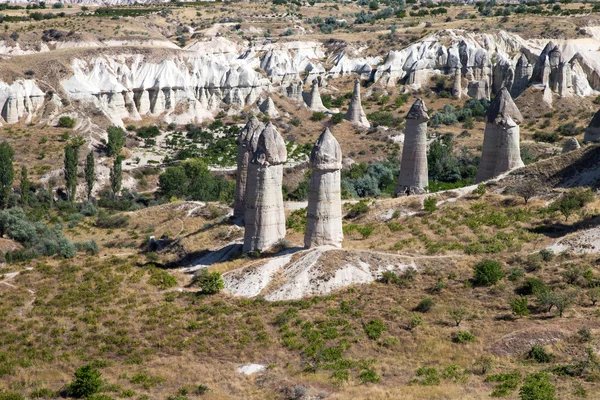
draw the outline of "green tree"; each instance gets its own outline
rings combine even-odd
[[[8,143],[4,142],[0,144],[0,202],[3,208],[7,207],[10,194],[14,178],[14,168],[13,164],[14,156],[14,151]]]
[[[554,400],[555,389],[550,380],[548,374],[543,372],[539,372],[527,376],[523,385],[520,389],[519,394],[521,400]]]
[[[185,195],[187,186],[188,179],[185,170],[180,166],[170,166],[159,177],[159,193],[165,197],[172,197],[170,196],[182,197]]]
[[[89,364],[77,369],[74,374],[75,378],[68,387],[68,391],[70,395],[76,398],[81,398],[88,397],[98,392],[102,387],[101,373],[91,365]]]
[[[521,297],[511,299],[510,302],[510,306],[512,311],[514,315],[519,316],[527,316],[529,313],[528,303],[528,299],[525,297],[521,296]]]
[[[95,164],[94,155],[93,151],[90,151],[87,156],[84,171],[86,183],[87,198],[90,200],[92,195],[92,191],[94,186],[95,180]]]
[[[107,129],[108,139],[107,145],[109,156],[115,156],[119,155],[125,142],[125,133],[123,129],[116,126],[112,126]]]
[[[121,190],[122,182],[122,166],[123,156],[117,156],[113,163],[113,167],[110,171],[110,183],[113,196],[118,196]]]
[[[68,116],[62,116],[61,118],[60,116],[58,123],[58,127],[69,128],[73,128],[75,124],[75,120],[72,118]]]
[[[73,143],[72,143],[65,146],[64,159],[64,174],[66,185],[66,190],[69,201],[74,201],[76,196],[77,178],[78,157],[79,151],[79,146]]]
[[[28,205],[29,203],[30,190],[31,184],[28,178],[28,172],[26,166],[22,166],[21,173],[20,189],[21,195],[21,201],[22,205]]]

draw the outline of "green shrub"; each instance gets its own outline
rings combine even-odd
[[[421,385],[430,386],[439,385],[441,382],[439,373],[436,368],[432,367],[422,367],[417,370],[417,376],[422,379],[415,381]]]
[[[475,342],[476,338],[471,332],[467,331],[458,331],[455,336],[454,338],[454,342],[456,343],[463,344],[471,342]]]
[[[312,116],[309,118],[313,121],[321,121],[325,119],[326,118],[326,114],[323,112],[313,112]]]
[[[427,297],[422,300],[419,303],[415,308],[414,310],[423,313],[425,313],[431,310],[431,309],[434,305],[435,304],[433,299],[429,297]]]
[[[363,383],[377,383],[381,380],[377,374],[374,370],[369,369],[365,369],[360,373],[359,378],[362,384]]]
[[[119,214],[111,215],[104,213],[100,213],[95,223],[96,227],[106,229],[113,229],[122,228],[126,227],[129,221],[129,216],[123,214]]]
[[[68,116],[62,116],[61,118],[60,116],[58,123],[58,127],[65,128],[73,128],[75,125],[75,120],[72,118]]]
[[[510,304],[511,310],[514,315],[519,316],[526,316],[529,314],[528,301],[526,297],[520,297],[511,299]]]
[[[531,277],[527,278],[521,287],[517,289],[517,292],[522,295],[537,295],[541,293],[548,292],[549,288],[545,284],[545,283],[538,278]]]
[[[0,392],[0,400],[25,400],[25,398],[20,394],[12,392]]]
[[[368,224],[361,225],[356,228],[363,238],[364,239],[368,239],[371,235],[375,229],[375,225],[371,223],[366,223]]]
[[[50,399],[55,398],[57,397],[57,393],[54,391],[50,389],[46,388],[41,388],[34,390],[30,395],[30,397],[35,399],[40,398],[46,398]]]
[[[436,197],[429,197],[424,200],[424,210],[430,213],[431,213],[437,210],[437,202],[435,198]]]
[[[528,354],[528,358],[533,360],[538,363],[549,363],[553,361],[554,356],[546,351],[544,348],[538,345],[534,345],[531,349]]]
[[[355,203],[350,206],[349,211],[346,216],[347,219],[351,219],[356,218],[369,212],[370,208],[368,204],[367,200],[360,200],[359,202]]]
[[[554,256],[553,250],[543,249],[539,251],[539,255],[540,255],[543,261],[548,262],[552,260]]]
[[[102,385],[101,373],[90,364],[78,368],[75,373],[75,378],[68,386],[68,394],[76,398],[81,398],[88,397],[98,392]]]
[[[221,273],[217,272],[210,272],[205,268],[199,270],[195,273],[193,278],[192,283],[198,286],[202,289],[202,293],[209,294],[215,294],[224,288],[224,282]]]
[[[385,332],[387,329],[383,322],[379,319],[371,319],[364,327],[365,332],[368,338],[372,340],[376,340],[380,338],[383,332]]]
[[[485,184],[479,184],[476,189],[473,190],[472,194],[482,197],[486,192],[486,188]]]
[[[555,389],[551,382],[547,373],[541,372],[533,374],[527,376],[524,383],[519,390],[520,400],[554,400],[555,393]]]
[[[497,383],[496,388],[492,391],[491,396],[494,397],[502,397],[507,396],[515,390],[518,386],[521,380],[521,375],[518,371],[514,373],[506,373],[496,374],[490,375],[486,377],[485,382],[492,382]]]
[[[337,124],[342,122],[344,118],[344,115],[340,113],[337,113],[332,115],[331,120],[332,124]]]
[[[494,260],[485,260],[478,263],[474,266],[474,284],[481,286],[491,286],[495,284],[504,277],[504,272],[503,272],[499,262]]]
[[[156,268],[153,271],[148,281],[149,284],[156,286],[163,290],[177,286],[177,279],[168,273],[167,271]]]

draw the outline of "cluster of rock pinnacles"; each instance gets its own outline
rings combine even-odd
[[[243,219],[245,227],[243,252],[268,249],[286,237],[286,228],[282,190],[283,164],[288,160],[285,142],[275,126],[270,122],[265,125],[253,116],[241,131],[237,158],[237,181],[234,208],[234,218]],[[327,245],[341,247],[343,239],[342,226],[341,191],[342,152],[339,144],[327,127],[319,137],[310,155],[311,175],[309,189],[306,230],[304,244],[306,248]],[[523,118],[507,89],[503,87],[491,103],[487,111],[482,154],[476,178],[477,184],[524,165],[520,155],[520,124]],[[405,136],[400,171],[394,196],[426,193],[428,185],[427,140],[428,109],[420,97],[414,102],[406,116]],[[360,82],[357,78],[354,84],[353,97],[345,118],[359,127],[366,128],[370,126],[362,107],[360,97]],[[314,81],[306,106],[313,111],[327,111],[321,100],[318,81]],[[594,117],[585,133],[584,142],[598,140],[600,136],[600,110]],[[571,151],[580,147],[576,139],[570,139],[565,145],[563,152]]]
[[[235,218],[243,218],[245,228],[243,252],[262,251],[271,247],[285,238],[286,229],[282,189],[283,165],[287,159],[287,152],[284,140],[274,125],[270,122],[264,125],[254,116],[243,129],[239,137],[237,181],[234,214]],[[306,231],[304,242],[307,248],[326,245],[340,247],[343,239],[340,179],[340,173],[342,166],[342,152],[338,142],[328,129],[325,129],[318,139],[310,155],[310,163],[312,170],[309,191]]]

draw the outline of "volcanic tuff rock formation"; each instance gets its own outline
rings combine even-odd
[[[319,91],[319,84],[318,80],[314,80],[312,84],[310,95],[307,100],[307,104],[308,108],[312,111],[318,112],[322,112],[327,111],[327,108],[323,105],[321,97]]]
[[[344,118],[357,126],[365,128],[369,128],[370,124],[362,107],[360,95],[360,80],[356,78],[354,85],[354,89],[351,102],[349,106],[348,110]]]
[[[341,147],[327,127],[321,134],[312,150],[310,160],[312,171],[310,182],[307,212],[307,221],[304,242],[306,248],[325,245],[340,247],[343,241],[341,199],[341,181],[342,155]]]
[[[428,183],[427,146],[427,123],[429,119],[427,112],[428,111],[422,99],[417,99],[409,111],[406,117],[406,121],[405,136],[400,171],[397,184],[395,191],[395,196],[424,193]]]
[[[276,128],[272,123],[268,123],[258,137],[248,170],[246,189],[245,233],[244,237],[243,252],[266,250],[285,237],[286,229],[282,189],[283,165],[287,159],[287,152],[284,140]]]
[[[573,137],[568,139],[567,139],[564,144],[562,149],[562,153],[565,153],[579,149],[581,147],[577,139]]]
[[[71,70],[61,82],[45,81],[45,77],[18,81],[10,85],[0,82],[0,107],[7,110],[2,117],[12,122],[43,117],[45,105],[58,93],[66,104],[78,107],[86,114],[91,107],[96,111],[93,117],[103,117],[111,123],[123,126],[123,118],[135,120],[148,115],[159,117],[165,122],[192,123],[210,119],[221,110],[228,109],[232,112],[253,104],[260,97],[275,91],[290,98],[301,100],[302,86],[318,79],[323,87],[327,79],[352,74],[389,86],[405,83],[415,90],[427,85],[433,75],[447,75],[456,82],[453,91],[456,97],[460,86],[462,97],[487,98],[504,85],[516,96],[531,82],[548,86],[544,101],[549,104],[552,94],[586,96],[596,94],[600,87],[600,41],[594,38],[567,40],[541,48],[538,40],[526,40],[514,34],[501,31],[493,34],[476,33],[459,30],[444,30],[427,37],[403,49],[390,51],[382,63],[380,57],[366,57],[350,45],[327,54],[325,45],[315,42],[289,41],[269,42],[249,41],[237,43],[222,37],[196,41],[182,49],[167,41],[136,41],[98,40],[91,42],[61,41],[52,45],[57,49],[112,48],[102,56],[83,56],[79,52],[76,58],[68,59],[69,53],[57,55],[55,62],[67,62],[66,71]],[[45,43],[38,49],[20,49],[13,42],[0,40],[0,56],[38,52],[53,53]],[[326,56],[333,60],[334,65],[327,71],[321,63]],[[62,112],[64,107],[52,100],[53,113]],[[37,88],[57,88],[45,94]],[[143,46],[151,51],[136,50],[136,46]],[[536,59],[535,73],[530,64]]]
[[[583,140],[583,143],[592,142],[597,142],[600,138],[600,111],[596,112],[586,129]]]
[[[271,97],[270,96],[265,100],[261,102],[259,108],[262,113],[270,117],[271,118],[279,118],[279,113]]]
[[[506,88],[502,88],[490,105],[487,112],[487,121],[484,135],[484,139],[481,159],[476,179],[477,183],[484,181],[510,170],[521,167],[524,165],[521,159],[520,152],[520,130],[518,125],[522,122],[523,118],[520,112],[515,104]]]
[[[252,147],[253,138],[255,146],[258,137],[265,127],[256,117],[252,117],[245,126],[240,133],[238,140],[237,167],[235,200],[234,205],[234,217],[243,217],[245,213],[245,207],[246,189],[248,169],[251,157],[254,150]]]

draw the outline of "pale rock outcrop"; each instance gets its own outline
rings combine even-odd
[[[258,137],[255,150],[250,161],[248,172],[246,188],[245,229],[243,249],[244,252],[267,250],[285,237],[286,229],[282,190],[283,164],[287,159],[287,152],[284,140],[276,128],[272,123],[268,123]]]
[[[549,55],[555,48],[557,49],[556,45],[551,41],[546,44],[546,45],[540,54],[534,66],[532,71],[532,75],[530,79],[531,83],[538,83],[546,85],[549,84],[551,71]]]
[[[562,149],[562,153],[565,153],[579,149],[581,147],[577,139],[573,137],[568,139],[567,139],[564,144]]]
[[[311,91],[306,103],[308,107],[311,111],[318,112],[324,112],[328,109],[323,105],[319,90],[319,84],[318,80],[313,80]]]
[[[512,98],[516,98],[527,88],[530,79],[533,72],[533,66],[529,62],[525,54],[521,53],[516,65],[515,70],[515,74],[513,84],[510,90]]]
[[[10,85],[0,81],[0,102],[2,118],[9,124],[18,123],[22,118],[26,122],[30,122],[35,114],[41,109],[45,99],[45,95],[33,80],[17,80]]]
[[[406,117],[406,122],[405,133],[401,164],[399,175],[395,191],[395,196],[418,194],[425,193],[428,182],[427,147],[427,125],[429,118],[426,107],[422,99],[417,99],[410,109]]]
[[[584,134],[583,143],[593,142],[597,142],[600,138],[600,111],[596,112],[589,124]]]
[[[285,86],[285,93],[284,93],[286,97],[295,101],[299,101],[302,100],[302,92],[303,84],[301,80],[298,80],[294,82],[290,82],[286,88]]]
[[[238,140],[237,166],[236,181],[236,188],[234,206],[234,217],[241,218],[245,215],[245,204],[248,169],[251,157],[254,149],[252,147],[252,140],[260,134],[264,128],[264,125],[256,117],[252,117],[245,126],[240,133]]]
[[[269,96],[266,100],[262,101],[259,107],[260,112],[270,117],[271,118],[279,118],[279,113],[271,97]]]
[[[362,107],[360,93],[360,80],[356,78],[354,85],[354,89],[350,105],[346,114],[345,119],[351,122],[355,125],[364,128],[369,128],[370,124]]]
[[[504,57],[500,56],[493,68],[492,93],[498,93],[504,86],[510,91],[514,82],[515,76],[515,71],[510,61]]]
[[[477,183],[484,181],[510,170],[521,167],[524,165],[521,159],[520,152],[520,132],[519,125],[523,119],[522,115],[515,104],[506,88],[502,88],[490,105],[487,112],[487,118],[481,159],[476,179]]]
[[[305,248],[327,245],[341,247],[343,239],[342,224],[341,193],[341,181],[342,153],[340,145],[327,127],[321,134],[311,152],[310,163],[312,170],[310,181],[307,211],[307,220],[304,242]]]

